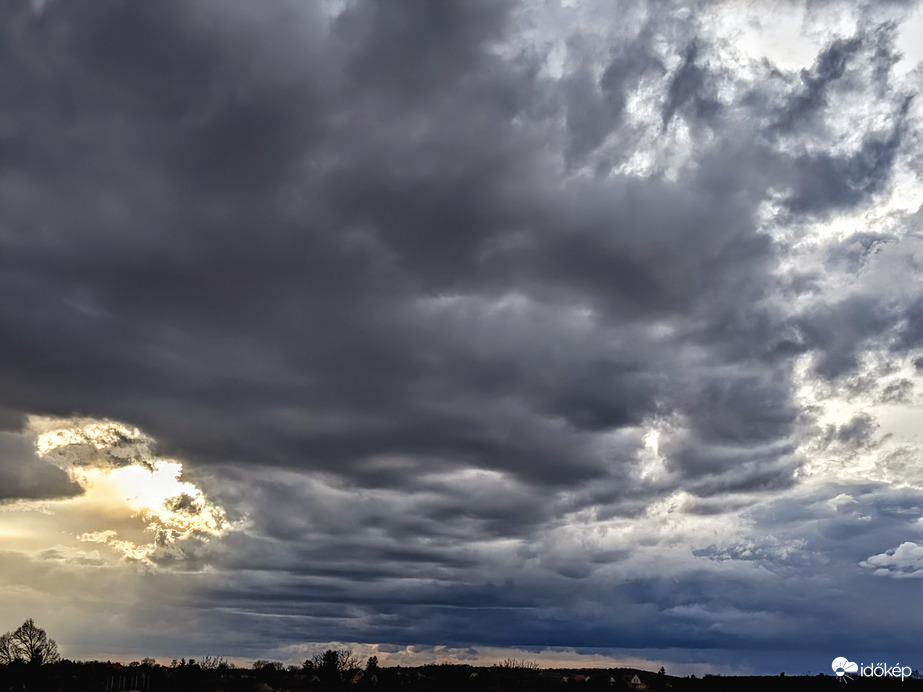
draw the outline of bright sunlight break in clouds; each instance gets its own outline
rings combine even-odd
[[[151,566],[157,560],[186,558],[186,551],[196,542],[223,535],[229,527],[222,509],[208,502],[200,488],[181,480],[182,463],[151,456],[150,441],[135,428],[110,421],[47,419],[32,417],[27,428],[34,435],[36,454],[62,468],[80,490],[75,496],[37,501],[22,500],[8,505],[0,516],[0,534],[14,536],[18,534],[17,527],[30,524],[29,515],[39,510],[42,515],[66,517],[67,535],[79,542],[107,544],[117,554]],[[70,554],[99,561],[105,557],[98,551],[87,552],[75,544],[62,548]],[[47,531],[32,531],[29,541],[37,548],[53,548],[47,543],[51,536]],[[43,546],[42,535],[47,537]]]
[[[212,0],[52,0],[0,4],[0,496],[0,632],[35,617],[70,658],[130,659],[221,656],[297,662],[337,644],[390,664],[528,658],[550,665],[630,664],[674,673],[827,671],[832,659],[899,661],[921,669],[923,545],[923,189],[922,180],[923,5],[914,1],[846,1],[429,0],[229,3]]]
[[[208,502],[200,489],[190,483],[181,481],[182,463],[149,457],[149,441],[135,428],[109,421],[33,420],[31,427],[44,430],[37,436],[36,447],[39,455],[59,462],[83,490],[82,497],[67,502],[84,504],[88,511],[111,512],[118,507],[143,525],[144,537],[133,541],[119,535],[118,530],[108,529],[81,534],[78,538],[82,541],[108,544],[129,558],[147,561],[154,555],[182,555],[182,545],[191,538],[221,536],[227,526],[223,511]]]

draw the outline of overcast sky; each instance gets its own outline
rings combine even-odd
[[[0,633],[31,617],[75,660],[220,656],[300,661],[336,642],[391,664],[456,660],[493,662],[509,654],[542,662],[629,663],[672,672],[828,672],[833,657],[923,667],[923,439],[923,272],[922,7],[915,2],[666,2],[411,0],[398,2],[33,0],[0,5]]]

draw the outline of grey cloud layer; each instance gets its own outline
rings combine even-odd
[[[545,645],[710,647],[785,641],[793,631],[766,603],[793,617],[807,605],[775,583],[756,602],[751,572],[719,574],[720,548],[672,591],[656,577],[594,577],[628,553],[568,556],[543,543],[548,531],[583,517],[641,516],[648,503],[682,489],[701,502],[682,511],[705,516],[794,485],[805,418],[795,398],[792,364],[800,354],[816,354],[816,375],[836,382],[856,375],[863,348],[883,342],[900,358],[921,347],[920,290],[892,291],[880,273],[916,280],[912,237],[920,216],[894,220],[893,229],[828,243],[823,263],[792,269],[785,264],[798,239],[781,234],[865,205],[887,186],[919,137],[910,94],[893,80],[895,25],[863,17],[853,35],[832,37],[800,75],[764,63],[736,71],[703,29],[708,9],[657,13],[632,5],[601,39],[574,28],[561,76],[548,69],[549,43],[518,41],[541,22],[541,10],[506,2],[349,3],[338,15],[315,3],[231,7],[217,3],[48,2],[40,13],[27,4],[5,4],[0,129],[0,421],[14,431],[25,413],[107,417],[135,424],[188,462],[220,504],[253,522],[249,533],[227,537],[222,566],[230,574],[259,563],[266,575],[242,577],[213,596],[244,611],[304,614],[293,631],[262,633],[272,641],[318,636],[401,642],[452,642]],[[76,492],[60,474],[4,450],[0,470],[6,497],[45,497]],[[652,480],[640,474],[644,425],[662,424],[663,473]],[[886,531],[849,563],[891,564],[878,553],[902,543]],[[490,562],[480,541],[520,539],[521,555]],[[626,624],[591,621],[604,588]],[[859,420],[830,434],[844,445],[860,445],[870,425]],[[832,275],[858,277],[851,291],[832,292],[821,286]],[[766,615],[759,629],[732,622],[751,610]],[[855,104],[845,141],[838,118],[844,103]],[[827,601],[814,612],[818,621],[835,610]],[[731,623],[703,633],[701,620]],[[648,628],[640,645],[630,623]],[[653,164],[631,163],[648,150]],[[775,222],[761,216],[771,201]]]
[[[63,470],[44,461],[35,452],[33,441],[21,435],[9,433],[0,433],[0,496],[0,500],[57,498],[72,496],[80,493],[80,487],[71,480]]]

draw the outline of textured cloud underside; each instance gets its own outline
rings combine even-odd
[[[5,558],[0,604],[23,621],[44,595],[105,579],[118,598],[92,604],[117,622],[157,620],[151,644],[202,632],[258,659],[312,641],[360,641],[398,647],[500,646],[669,650],[694,663],[724,657],[738,667],[782,665],[767,652],[793,647],[802,670],[822,668],[805,657],[835,652],[857,658],[871,640],[895,658],[923,634],[914,588],[923,536],[923,476],[918,428],[923,406],[923,202],[920,99],[923,13],[916,2],[393,2],[51,2],[0,4],[4,57],[0,75],[0,528]],[[155,589],[176,599],[155,609],[136,595]],[[196,621],[180,632],[169,618],[178,611]]]

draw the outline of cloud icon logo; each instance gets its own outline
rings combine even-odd
[[[858,672],[858,665],[854,662],[852,662],[843,657],[838,657],[833,660],[831,665],[833,670],[838,677],[842,677],[848,673],[854,673]]]

